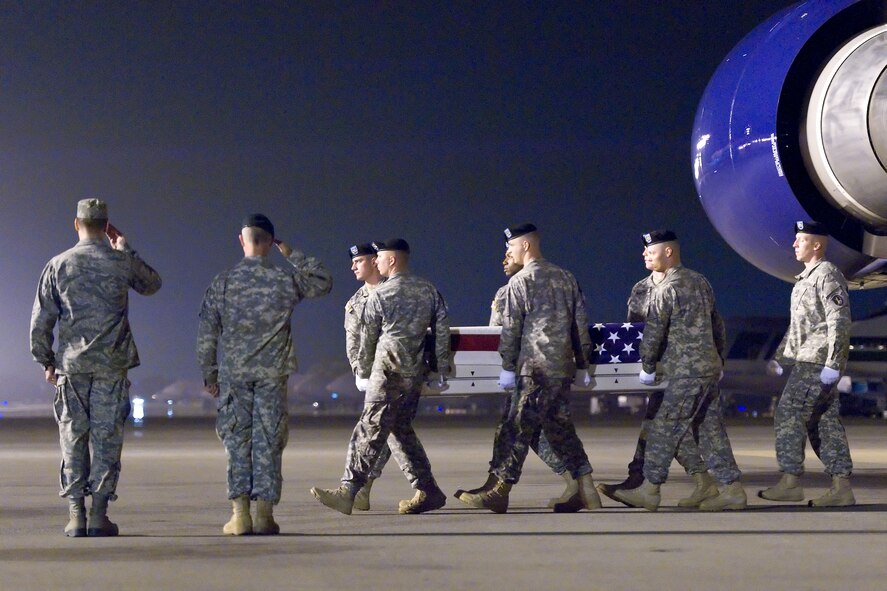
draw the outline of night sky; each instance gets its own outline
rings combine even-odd
[[[660,226],[675,229],[684,245],[684,264],[705,274],[713,284],[721,311],[728,316],[787,315],[790,285],[763,274],[734,253],[709,224],[694,190],[690,166],[690,135],[697,103],[712,72],[736,42],[785,3],[766,0],[699,2],[667,0],[659,2],[470,3],[422,7],[389,2],[323,3],[121,2],[76,11],[47,2],[4,3],[0,32],[0,240],[2,244],[0,375],[4,398],[48,398],[41,370],[28,353],[28,323],[38,276],[47,260],[75,243],[73,220],[77,200],[91,195],[108,201],[111,220],[165,280],[154,297],[131,296],[131,320],[143,363],[132,380],[199,380],[194,350],[199,303],[212,277],[242,257],[237,238],[241,217],[255,210],[269,215],[283,240],[326,263],[335,277],[332,295],[299,305],[294,315],[294,334],[302,369],[344,359],[343,305],[357,287],[345,249],[354,242],[401,236],[413,246],[412,270],[435,283],[448,302],[453,326],[487,324],[492,293],[502,284],[503,227],[530,220],[541,228],[545,257],[573,271],[585,293],[592,320],[622,321],[629,288],[644,275],[640,233]],[[854,316],[864,315],[884,302],[884,294],[854,294]]]

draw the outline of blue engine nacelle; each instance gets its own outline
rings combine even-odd
[[[807,0],[782,11],[747,35],[719,66],[708,85],[697,110],[692,141],[692,167],[698,194],[709,219],[731,247],[749,262],[769,274],[789,281],[800,270],[792,249],[794,220],[811,219],[824,223],[832,236],[828,258],[842,269],[852,288],[887,286],[887,0]]]

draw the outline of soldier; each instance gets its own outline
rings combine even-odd
[[[645,234],[645,260],[651,270],[663,274],[663,279],[652,293],[640,350],[643,368],[638,377],[643,384],[654,384],[657,363],[661,362],[669,383],[663,395],[663,402],[652,421],[647,439],[643,472],[645,479],[637,488],[616,490],[613,497],[626,504],[656,511],[660,502],[659,486],[666,481],[670,464],[683,440],[689,436],[697,440],[706,464],[722,486],[717,495],[701,501],[698,506],[701,510],[712,511],[744,509],[747,503],[746,495],[739,481],[740,474],[726,432],[718,385],[722,372],[726,335],[723,322],[717,311],[711,286],[703,276],[682,266],[679,245],[673,232],[665,230]]]
[[[509,279],[506,292],[499,352],[503,360],[499,384],[504,388],[516,388],[508,419],[504,422],[498,438],[502,443],[498,465],[491,470],[497,481],[489,489],[473,494],[465,493],[469,503],[500,513],[507,512],[510,489],[518,482],[532,439],[541,427],[556,455],[578,483],[577,490],[567,502],[555,504],[554,512],[572,512],[600,508],[600,500],[591,476],[592,469],[572,422],[566,395],[579,367],[578,378],[586,385],[591,384],[587,369],[591,345],[583,296],[572,274],[545,260],[542,256],[537,228],[532,224],[523,224],[505,229],[507,257],[524,268]]]
[[[847,439],[839,414],[839,401],[836,384],[847,363],[851,319],[846,281],[840,270],[833,264],[823,258],[828,244],[827,230],[819,223],[798,221],[795,225],[796,238],[793,245],[796,257],[805,267],[792,291],[790,326],[768,367],[771,373],[782,375],[783,365],[794,365],[779,401],[775,414],[776,454],[782,476],[777,484],[758,493],[761,498],[777,501],[804,501],[804,492],[798,480],[804,471],[805,432],[809,434],[813,449],[832,478],[832,487],[824,495],[808,502],[815,507],[850,506],[856,503],[849,481],[852,465]]]
[[[515,392],[513,388],[506,393],[505,402],[502,415],[494,436],[493,456],[490,462],[490,473],[486,482],[481,487],[467,491],[460,489],[453,495],[461,501],[474,508],[485,508],[481,505],[471,504],[479,499],[478,494],[491,489],[499,479],[492,473],[501,461],[501,455],[509,451],[501,449],[504,443],[501,436],[504,424],[510,416]],[[551,509],[558,504],[567,502],[578,492],[578,483],[553,451],[542,429],[530,440],[530,448],[557,474],[564,478],[567,484],[565,491],[560,497],[550,499],[548,505]],[[507,284],[498,289],[491,304],[490,326],[503,326],[504,301],[507,289]],[[522,269],[522,266],[516,263],[507,256],[502,261],[504,274],[509,278]],[[568,400],[564,397],[564,403],[568,405]],[[568,412],[568,408],[561,411]],[[463,496],[466,492],[469,496]]]
[[[281,499],[281,456],[288,439],[287,384],[289,374],[298,369],[291,338],[291,317],[294,306],[304,299],[326,295],[332,288],[331,276],[320,262],[276,239],[272,222],[263,214],[251,214],[243,220],[239,240],[245,257],[231,269],[217,275],[207,290],[202,303],[198,332],[197,353],[207,392],[218,399],[217,434],[228,452],[227,492],[233,508],[232,518],[222,527],[225,534],[279,534],[279,527],[273,517],[273,507]],[[269,262],[268,255],[275,244],[291,266],[284,268]],[[255,521],[250,514],[250,500],[257,500]]]
[[[35,360],[43,367],[46,381],[56,387],[54,413],[59,429],[62,457],[60,474],[61,496],[69,500],[69,521],[64,529],[66,537],[117,536],[119,527],[107,518],[108,501],[116,500],[125,421],[130,411],[128,370],[140,363],[128,321],[128,292],[130,288],[142,295],[151,295],[161,288],[161,277],[137,255],[121,232],[109,223],[107,204],[97,198],[78,201],[74,227],[80,239],[75,246],[50,260],[43,270],[33,306],[30,327],[30,350]],[[84,497],[92,494],[92,504],[87,522]],[[58,323],[58,350],[53,352],[53,330]]]
[[[354,375],[357,375],[360,331],[363,313],[369,295],[384,279],[379,272],[376,266],[376,253],[371,243],[350,246],[349,253],[351,260],[351,269],[356,279],[365,282],[347,302],[345,308],[345,315],[346,353]],[[391,448],[386,444],[381,450],[378,458],[364,485],[355,496],[353,508],[364,512],[370,509],[370,493],[373,482],[378,478],[391,456]],[[349,454],[354,453],[352,449]]]
[[[717,483],[708,472],[705,463],[700,456],[697,443],[693,436],[683,437],[674,457],[694,480],[696,485],[690,496],[679,500],[677,506],[687,508],[698,507],[701,502],[718,494]],[[643,470],[646,444],[652,422],[661,407],[663,400],[663,390],[656,390],[649,394],[646,409],[633,459],[628,466],[629,475],[625,481],[617,484],[601,484],[597,486],[599,492],[622,503],[615,495],[616,490],[636,488],[644,481]],[[646,240],[644,251],[645,265],[651,273],[633,286],[627,305],[627,322],[636,323],[645,321],[653,292],[665,277],[665,273],[652,269],[652,261],[646,258]]]
[[[404,239],[393,239],[372,244],[377,254],[376,262],[379,272],[388,279],[371,293],[364,309],[356,378],[357,389],[366,392],[365,407],[352,435],[341,485],[338,489],[311,488],[311,492],[321,503],[346,515],[351,515],[356,493],[364,486],[389,436],[393,434],[394,453],[403,457],[401,468],[416,490],[414,497],[399,503],[400,514],[416,514],[444,507],[447,498],[435,482],[426,453],[412,426],[427,371],[423,357],[426,332],[431,329],[436,366],[440,373],[435,386],[446,388],[446,375],[449,371],[450,337],[447,310],[442,296],[431,283],[409,272],[410,247]]]

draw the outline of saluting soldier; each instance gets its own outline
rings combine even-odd
[[[400,514],[416,514],[444,507],[447,498],[435,482],[425,450],[411,425],[418,409],[420,392],[428,374],[424,356],[426,333],[430,328],[433,341],[434,363],[440,375],[436,379],[436,388],[446,388],[446,375],[449,371],[450,337],[448,314],[443,297],[430,282],[409,272],[410,247],[405,240],[399,238],[374,243],[377,268],[386,281],[371,292],[364,309],[356,378],[357,389],[366,392],[365,407],[351,437],[341,486],[336,489],[311,488],[311,492],[321,503],[346,515],[351,515],[356,494],[366,482],[391,434],[402,471],[416,490],[414,498],[399,502]]]
[[[281,465],[282,453],[288,439],[287,384],[289,375],[298,368],[291,336],[291,318],[294,307],[303,299],[325,296],[332,288],[331,275],[321,262],[276,239],[274,226],[264,214],[251,214],[242,221],[239,240],[244,256],[238,264],[216,276],[207,290],[201,306],[197,345],[197,353],[206,391],[216,398],[218,411],[216,430],[228,453],[227,494],[232,503],[232,518],[222,527],[225,535],[278,534],[280,529],[273,517],[273,508],[280,500],[282,484]],[[268,259],[274,244],[288,261],[287,267],[279,267]],[[256,500],[255,520],[250,513],[250,500]]]
[[[482,504],[474,504],[479,502],[478,494],[491,489],[499,479],[492,472],[500,464],[502,455],[509,452],[502,438],[503,425],[509,418],[514,401],[515,389],[511,388],[507,391],[502,414],[494,435],[493,454],[490,464],[490,473],[487,480],[481,487],[465,491],[459,488],[453,496],[472,508],[484,508]],[[548,507],[552,508],[557,504],[569,501],[578,492],[578,483],[554,452],[549,443],[542,429],[530,440],[530,447],[551,470],[565,479],[567,487],[561,496],[549,500]],[[491,304],[490,326],[503,326],[507,284],[498,289]],[[509,278],[523,268],[507,256],[502,261],[504,274]],[[570,402],[564,399],[565,404]]]
[[[468,496],[471,503],[504,514],[508,508],[510,490],[518,481],[533,438],[541,428],[554,452],[579,485],[569,500],[554,506],[555,513],[600,508],[600,500],[591,476],[592,468],[570,417],[567,393],[579,367],[578,378],[586,385],[591,384],[587,370],[591,347],[584,298],[573,275],[543,258],[537,228],[532,224],[523,224],[505,229],[507,257],[524,267],[509,280],[506,292],[499,352],[503,360],[499,384],[505,389],[516,388],[508,420],[503,422],[499,437],[503,446],[497,466],[491,471],[497,480],[490,489]]]
[[[696,485],[690,496],[679,500],[677,506],[687,508],[698,507],[701,502],[718,494],[717,483],[708,472],[705,463],[700,456],[697,442],[693,436],[683,437],[674,457],[685,470],[694,480]],[[653,267],[653,260],[647,258],[647,246],[677,239],[671,233],[653,232],[643,235],[645,265],[651,273],[632,287],[627,305],[627,322],[636,323],[645,322],[655,289],[665,278],[665,272],[657,270]],[[643,471],[646,446],[652,421],[661,408],[664,395],[663,390],[654,390],[649,395],[634,456],[628,467],[628,478],[619,484],[598,484],[597,488],[603,494],[617,501],[625,502],[615,496],[615,492],[622,489],[631,489],[640,486],[644,478]]]
[[[846,280],[839,269],[824,258],[828,243],[826,227],[816,222],[798,221],[795,225],[795,240],[793,244],[796,259],[804,264],[804,270],[799,274],[791,295],[791,315],[789,328],[768,368],[773,373],[782,375],[783,365],[793,365],[791,373],[778,403],[775,416],[776,454],[782,476],[777,484],[758,493],[761,498],[777,501],[804,501],[804,492],[798,480],[804,471],[804,450],[808,433],[815,453],[820,458],[832,480],[831,488],[823,496],[809,501],[809,506],[822,507],[855,505],[855,500],[849,481],[852,465],[846,434],[839,415],[839,400],[836,384],[847,363],[851,318]]]
[[[130,412],[128,370],[140,364],[128,319],[128,289],[150,296],[162,287],[160,275],[140,258],[122,233],[109,223],[107,203],[98,199],[85,199],[78,202],[74,224],[79,240],[75,246],[50,260],[41,275],[32,311],[30,327],[30,350],[35,360],[43,367],[46,381],[56,387],[54,413],[58,424],[62,455],[60,474],[61,496],[69,500],[69,521],[63,530],[70,537],[118,535],[118,526],[107,518],[108,501],[116,500],[125,421]],[[58,352],[53,351],[53,329],[58,324]],[[92,494],[92,504],[87,521],[84,498]]]

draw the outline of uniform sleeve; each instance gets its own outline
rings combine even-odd
[[[204,383],[208,385],[217,383],[219,370],[217,355],[218,341],[222,331],[221,312],[224,295],[224,280],[215,279],[206,292],[200,310],[198,327],[197,350],[198,361],[203,375]]]
[[[640,354],[644,371],[648,373],[655,373],[657,364],[664,349],[666,336],[669,328],[673,305],[672,290],[668,289],[658,293],[655,297],[655,305],[651,307],[645,322],[644,335],[640,347]]]
[[[842,372],[846,365],[849,353],[849,338],[851,319],[847,289],[845,283],[832,276],[827,276],[819,293],[822,305],[825,312],[827,334],[828,350],[825,365]]]
[[[584,295],[574,280],[573,283],[574,295],[576,303],[571,328],[571,338],[574,354],[576,367],[579,369],[586,369],[590,363],[592,349],[593,349],[588,328],[588,317],[586,308]]]
[[[55,356],[52,348],[54,340],[53,331],[61,312],[57,292],[54,269],[48,263],[40,277],[31,315],[30,328],[30,351],[35,361],[44,367],[55,366]]]
[[[357,377],[369,379],[375,358],[376,350],[381,332],[383,314],[380,300],[373,293],[368,299],[364,309],[361,322],[358,355],[358,366]]]
[[[632,323],[644,322],[647,314],[647,308],[648,292],[640,282],[632,288],[627,304],[627,312],[626,321]]]
[[[431,330],[435,340],[435,346],[436,364],[438,372],[444,375],[449,374],[450,370],[450,330],[447,306],[441,294],[437,291],[436,296],[437,304],[433,323]]]
[[[300,298],[314,298],[328,294],[332,288],[332,278],[330,273],[320,261],[312,257],[307,257],[304,253],[294,250],[286,260],[296,269],[294,276]]]
[[[127,243],[124,250],[130,257],[131,261],[131,270],[129,284],[133,290],[142,295],[151,295],[157,292],[161,288],[162,282],[160,275],[150,266],[141,259],[136,252]]]
[[[518,281],[510,281],[505,292],[502,330],[500,335],[499,352],[502,359],[503,370],[516,372],[521,345],[521,338],[525,314],[525,307],[523,303],[526,298],[522,283]]]
[[[346,347],[346,353],[348,361],[353,373],[357,373],[358,363],[358,357],[360,342],[359,317],[358,319],[352,306],[352,302],[350,301],[346,304],[344,324]]]
[[[716,350],[723,363],[726,361],[726,348],[727,338],[726,327],[722,317],[713,305],[711,318],[713,337]]]

